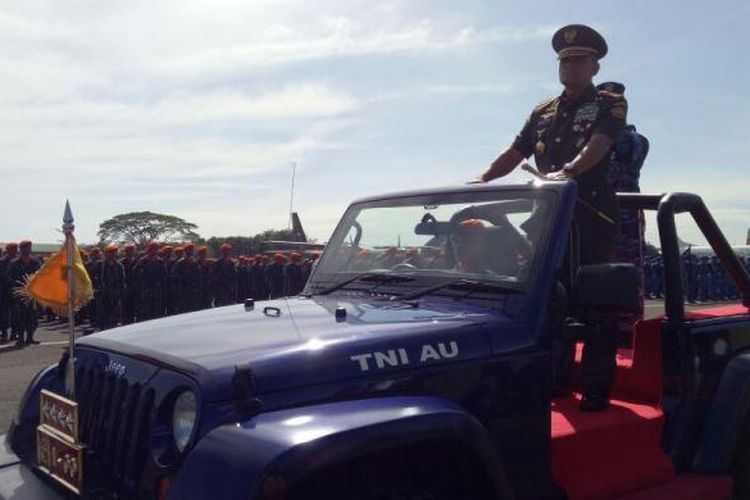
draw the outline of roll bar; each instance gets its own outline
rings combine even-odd
[[[666,294],[665,299],[665,313],[668,319],[674,321],[683,321],[685,316],[682,292],[682,281],[679,249],[675,223],[675,214],[689,212],[698,227],[727,271],[740,293],[743,305],[750,307],[750,276],[734,252],[700,197],[696,194],[677,192],[660,194],[617,193],[618,203],[621,209],[651,210],[657,212],[657,218],[664,270]]]

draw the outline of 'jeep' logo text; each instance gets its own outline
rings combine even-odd
[[[105,370],[106,373],[111,373],[118,377],[124,376],[126,372],[126,366],[111,359]]]
[[[350,357],[351,361],[357,362],[361,371],[367,371],[373,367],[379,369],[407,365],[411,362],[407,349],[402,348],[388,350],[383,352],[377,351],[369,353],[354,355]],[[436,344],[424,344],[419,351],[417,358],[423,364],[444,359],[449,359],[458,356],[459,352],[457,341],[451,341],[446,343],[440,342]]]

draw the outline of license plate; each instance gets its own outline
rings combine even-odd
[[[78,406],[76,402],[42,389],[40,396],[40,422],[37,428],[37,465],[39,469],[75,493],[80,494],[83,489],[84,446],[78,442]]]
[[[78,404],[74,401],[44,389],[40,393],[40,419],[39,424],[52,431],[73,442],[77,442],[78,438]]]
[[[68,442],[57,435],[40,426],[37,430],[37,462],[38,468],[60,483],[79,495],[83,489],[83,452],[84,448],[80,445]]]

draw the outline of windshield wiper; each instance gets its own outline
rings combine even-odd
[[[396,301],[401,301],[410,300],[424,296],[446,288],[468,288],[472,293],[482,289],[498,293],[515,294],[522,293],[518,288],[489,281],[485,281],[473,280],[464,278],[451,280],[417,290],[411,293],[399,296],[394,296],[389,300]]]
[[[377,285],[381,285],[387,283],[395,281],[409,281],[413,279],[409,277],[401,275],[395,275],[389,272],[367,272],[358,274],[351,278],[342,281],[314,293],[314,295],[325,295],[337,290],[353,282],[369,278],[373,279],[378,278]]]

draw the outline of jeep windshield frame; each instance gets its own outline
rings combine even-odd
[[[535,285],[539,275],[540,263],[546,253],[552,228],[555,223],[560,196],[556,189],[543,189],[531,185],[527,187],[485,186],[394,195],[355,202],[348,209],[337,226],[310,278],[304,293],[309,295],[345,293],[392,301],[404,297],[408,299],[434,295],[459,300],[472,300],[479,296],[502,302],[509,296],[524,295]],[[454,284],[486,283],[484,294],[457,293]],[[405,279],[386,279],[390,276]]]

